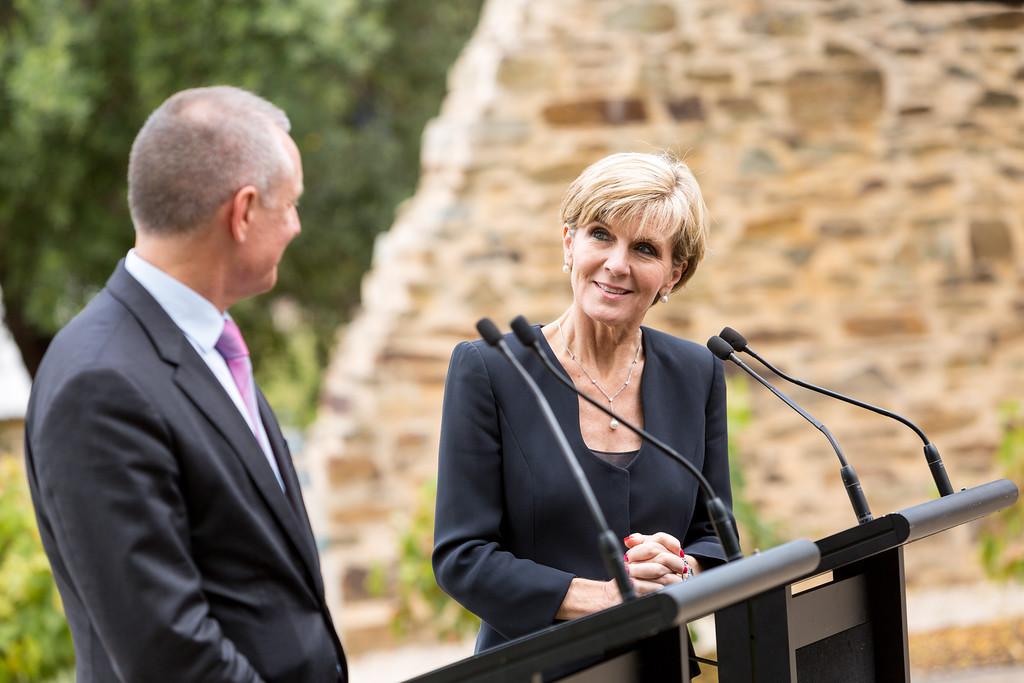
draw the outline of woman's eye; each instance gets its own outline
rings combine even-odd
[[[637,250],[647,255],[653,256],[657,256],[657,251],[654,246],[647,243],[641,243],[636,246]]]
[[[610,239],[610,235],[605,229],[601,228],[594,228],[591,234],[593,238],[600,240],[605,240]]]

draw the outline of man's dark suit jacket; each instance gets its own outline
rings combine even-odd
[[[276,681],[302,683],[338,680],[344,676],[345,658],[325,602],[318,555],[290,455],[270,407],[260,394],[259,409],[289,495],[283,493],[251,430],[211,371],[168,315],[120,263],[102,292],[52,341],[35,379],[26,421],[26,453],[29,482],[42,538],[61,595],[75,644],[78,683],[118,681]]]
[[[453,353],[445,388],[440,451],[433,565],[439,586],[484,621],[477,642],[478,651],[552,625],[573,577],[608,580],[597,546],[598,530],[538,408],[519,375],[496,350],[478,341],[458,345]],[[603,461],[588,450],[580,431],[578,397],[549,374],[533,354],[509,334],[505,339],[548,398],[591,485],[612,530],[618,534],[668,532],[680,539],[687,554],[700,558],[704,567],[724,561],[724,553],[715,535],[695,479],[679,465],[646,443],[627,469]],[[731,506],[728,468],[725,389],[722,365],[706,348],[643,327],[646,357],[641,390],[645,428],[671,445],[702,470],[718,494]]]

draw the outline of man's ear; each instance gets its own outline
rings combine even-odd
[[[241,188],[235,193],[229,202],[227,220],[228,226],[232,239],[239,243],[244,243],[248,237],[252,221],[252,213],[257,197],[257,189],[250,185]]]

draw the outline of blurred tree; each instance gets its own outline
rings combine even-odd
[[[134,239],[125,197],[128,150],[146,115],[173,91],[200,85],[227,83],[251,89],[287,110],[304,162],[307,189],[302,204],[303,234],[288,248],[275,291],[233,308],[257,359],[266,360],[266,373],[257,365],[257,379],[273,384],[272,372],[287,378],[294,363],[307,364],[310,348],[299,349],[287,339],[291,327],[307,329],[318,362],[322,367],[335,331],[358,300],[360,279],[369,264],[374,236],[390,224],[395,205],[413,192],[419,168],[419,137],[424,123],[438,111],[448,68],[475,24],[482,0],[161,0],[68,2],[64,0],[0,0],[0,187],[0,282],[7,323],[32,374],[53,334],[95,294]],[[296,422],[309,417],[316,386],[303,393],[304,409],[290,415]],[[281,305],[293,315],[271,316]]]

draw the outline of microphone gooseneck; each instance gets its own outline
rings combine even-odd
[[[537,332],[524,316],[517,316],[511,323],[511,328],[521,343],[535,353],[547,370],[557,378],[560,382],[586,401],[600,410],[680,464],[696,479],[707,501],[706,505],[711,523],[729,562],[743,557],[740,547],[732,528],[728,509],[715,492],[700,470],[665,443],[645,430],[634,425],[595,399],[581,392],[575,385],[554,363],[540,344]]]
[[[791,376],[773,365],[750,348],[745,337],[733,328],[725,326],[719,335],[736,351],[747,353],[779,377],[793,384],[896,420],[914,431],[923,443],[925,458],[940,496],[952,495],[954,491],[938,450],[918,426],[905,417],[885,409],[810,383]]]
[[[606,570],[614,579],[624,601],[635,599],[636,594],[624,564],[619,542],[609,527],[594,493],[559,424],[549,403],[533,379],[511,352],[495,324],[488,318],[482,318],[477,323],[476,327],[481,336],[487,344],[497,349],[521,376],[533,394],[567,464],[583,495],[592,517],[599,530],[599,547]]]
[[[846,460],[838,443],[828,429],[786,395],[772,385],[737,356],[732,345],[720,336],[712,336],[707,343],[708,348],[720,359],[732,361],[821,432],[827,439],[835,452],[841,466],[840,474],[859,524],[863,524],[873,519],[856,471]]]

